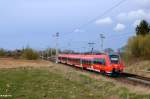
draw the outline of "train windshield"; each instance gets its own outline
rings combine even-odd
[[[111,63],[116,64],[120,63],[119,62],[119,56],[117,55],[109,55]]]
[[[96,64],[105,65],[105,59],[94,59],[93,63]]]

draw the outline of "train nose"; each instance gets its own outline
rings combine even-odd
[[[113,68],[117,69],[118,68],[121,66],[118,64],[113,64]]]
[[[119,64],[113,64],[113,69],[118,72],[121,72],[123,69],[121,65]]]

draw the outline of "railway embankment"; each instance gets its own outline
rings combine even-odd
[[[127,64],[126,65],[125,72],[135,74],[140,76],[149,77],[150,77],[150,60],[147,60],[143,61],[137,61]]]

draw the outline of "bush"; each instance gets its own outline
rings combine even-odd
[[[22,58],[21,57],[21,56],[23,52],[22,50],[17,49],[13,51],[11,51],[11,55],[10,56],[16,59]]]
[[[128,44],[127,50],[127,54],[133,57],[146,59],[150,59],[150,35],[142,36],[138,35],[140,36],[133,37],[129,39]]]
[[[0,57],[4,57],[6,55],[6,51],[5,50],[1,48],[0,51]]]
[[[38,52],[37,52],[30,48],[27,48],[23,50],[23,52],[22,57],[28,60],[35,60],[39,58],[39,56]]]

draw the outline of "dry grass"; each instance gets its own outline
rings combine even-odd
[[[99,85],[91,84],[90,85],[90,81],[86,80],[82,80],[84,79],[82,78],[91,79],[99,81],[95,83],[101,83],[101,84],[106,82],[109,83],[113,84],[113,87],[109,88],[109,90],[117,90],[121,88],[125,88],[129,90],[129,92],[139,94],[137,95],[148,94],[150,93],[150,89],[148,88],[143,87],[139,86],[135,86],[128,84],[124,84],[120,82],[118,82],[109,78],[101,76],[102,75],[96,75],[92,73],[83,71],[81,69],[73,68],[72,67],[60,64],[56,64],[46,61],[38,60],[34,61],[30,60],[19,60],[7,58],[8,59],[5,58],[1,59],[0,60],[0,68],[1,70],[6,69],[8,70],[12,68],[26,67],[41,68],[42,70],[45,69],[51,72],[62,76],[67,80],[73,82],[79,82],[85,84],[89,83],[90,86],[87,85],[87,87],[88,87],[94,91],[96,89],[92,89],[95,87],[93,86],[97,86]],[[109,97],[111,99],[119,97],[114,95]],[[145,67],[147,64],[148,63],[145,63]],[[101,87],[100,85],[99,87]],[[105,94],[104,92],[103,94]],[[90,78],[87,78],[88,77]]]
[[[148,77],[150,77],[150,72],[147,71],[150,69],[150,60],[146,60],[148,61],[138,61],[131,64],[128,64],[126,68],[125,67],[125,71],[131,73],[143,76]]]
[[[52,71],[54,70],[58,73],[62,75],[66,75],[65,76],[69,78],[67,79],[79,81],[81,80],[75,75],[74,74],[80,75],[84,75],[89,77],[93,79],[95,79],[99,81],[102,81],[111,82],[115,84],[115,87],[114,88],[124,87],[128,89],[132,92],[140,94],[147,94],[145,93],[149,94],[150,92],[150,88],[141,86],[137,86],[129,84],[125,84],[121,82],[119,82],[108,77],[99,75],[96,75],[92,73],[86,71],[82,71],[81,69],[76,68],[72,68],[72,67],[60,64],[58,65],[52,65],[52,69],[49,70]]]
[[[50,62],[42,60],[25,60],[21,59],[23,60],[19,59],[7,58],[0,58],[0,66],[1,70],[3,68],[11,68],[26,67],[48,67],[53,64],[50,63]]]

